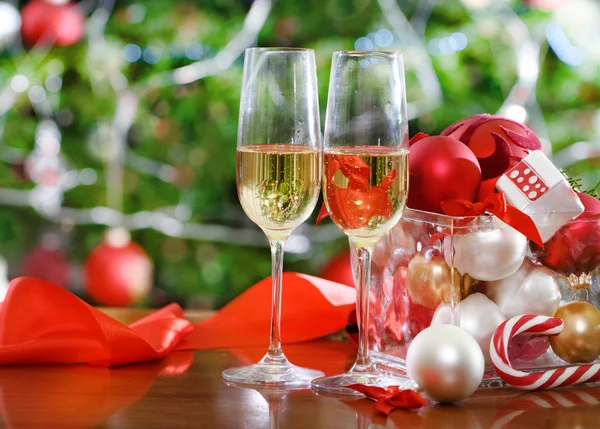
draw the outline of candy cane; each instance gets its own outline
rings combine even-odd
[[[529,333],[548,336],[557,335],[562,331],[564,324],[562,320],[558,318],[533,315],[523,315],[514,317],[502,323],[495,331],[490,347],[491,360],[497,374],[507,383],[517,388],[525,390],[540,390],[573,385],[589,382],[600,381],[600,364],[593,364],[565,367],[544,371],[529,373],[513,369],[508,357],[508,346],[511,339],[520,333]]]

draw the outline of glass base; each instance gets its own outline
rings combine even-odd
[[[344,387],[353,384],[360,384],[385,388],[392,386],[398,386],[402,389],[415,389],[415,384],[408,378],[395,374],[383,371],[372,366],[365,370],[352,369],[347,373],[334,376],[317,379],[311,383],[311,387],[316,393],[321,394],[338,395],[352,397],[364,397],[363,393]]]
[[[276,357],[266,354],[258,363],[248,366],[231,368],[223,371],[222,376],[225,380],[238,384],[249,386],[267,386],[277,388],[298,389],[310,387],[311,381],[325,375],[323,372],[313,369],[299,367],[291,364],[283,354]]]

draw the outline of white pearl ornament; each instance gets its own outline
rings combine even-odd
[[[456,326],[450,325],[434,325],[420,332],[412,341],[407,352],[406,360],[407,374],[428,397],[438,402],[457,402],[471,395],[478,387],[483,379],[484,371],[484,357],[478,344],[468,333]]]
[[[500,220],[495,218],[496,228],[478,230],[465,234],[459,234],[446,238],[452,241],[454,253],[452,260],[447,260],[448,265],[453,266],[463,275],[468,274],[475,279],[483,281],[496,281],[509,276],[518,270],[525,258],[527,249],[528,241],[525,236]],[[452,252],[446,252],[448,259],[452,256]]]
[[[435,312],[432,320],[431,325],[450,324],[454,324],[462,329],[472,336],[477,342],[482,351],[486,364],[491,364],[490,351],[489,351],[491,339],[497,327],[506,319],[498,306],[482,293],[474,293],[463,300],[455,307],[454,314],[449,304],[443,304],[438,307]]]
[[[488,283],[486,287],[486,295],[499,306],[501,311],[507,319],[524,314],[533,314],[553,317],[560,306],[561,295],[557,278],[553,271],[543,266],[536,265],[529,260],[525,260],[521,267],[513,274],[500,280]]]

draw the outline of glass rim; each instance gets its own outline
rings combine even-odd
[[[454,216],[415,209],[407,207],[402,211],[402,218],[406,220],[420,221],[441,226],[453,225],[456,229],[465,228],[470,228],[473,226],[456,225],[455,222],[466,223],[484,220],[487,222],[495,222],[495,219],[499,219],[495,215],[487,213],[475,216]],[[574,217],[566,222],[565,225],[580,223],[600,223],[600,212],[591,211],[593,212],[586,212],[584,217]],[[531,215],[550,215],[558,213],[570,214],[575,215],[575,212],[555,212],[541,211],[528,214]]]
[[[284,52],[282,53],[289,52],[314,52],[314,50],[310,48],[288,47],[250,47],[252,48],[246,48],[245,52],[246,51],[253,52]]]
[[[332,54],[335,56],[339,56],[362,57],[371,56],[374,54],[391,57],[398,57],[402,58],[404,54],[400,51],[394,50],[344,50],[340,51],[336,51]]]

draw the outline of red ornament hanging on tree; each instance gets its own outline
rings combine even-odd
[[[24,40],[27,44],[32,45],[39,43],[50,45],[68,46],[76,43],[82,39],[84,35],[85,23],[85,17],[78,6],[70,2],[61,3],[51,2],[43,0],[33,0],[26,5],[22,11],[22,21],[21,32]]]
[[[322,272],[321,276],[325,279],[352,287],[355,286],[350,257],[350,253],[346,252],[335,257],[330,261],[327,264]]]
[[[69,262],[61,249],[57,246],[49,245],[42,243],[42,245],[35,247],[28,253],[23,262],[22,272],[24,276],[40,279],[66,288],[69,282]]]
[[[477,196],[481,181],[481,170],[477,159],[471,150],[459,141],[451,137],[443,136],[429,136],[420,139],[410,145],[409,170],[409,192],[407,204],[409,208],[438,213],[443,213],[441,203],[446,200],[458,199],[467,200],[473,202]]]
[[[481,167],[482,180],[486,180],[500,176],[510,167],[517,163],[528,154],[530,150],[541,150],[541,143],[535,134],[527,126],[507,118],[486,114],[478,114],[454,123],[441,133],[440,135],[454,137],[468,146],[476,156]]]
[[[136,303],[147,296],[152,286],[153,264],[146,252],[137,244],[131,241],[128,232],[120,229],[113,229],[108,232],[104,241],[91,252],[85,264],[84,270],[85,282],[88,294],[99,304],[113,306],[128,306]]]

